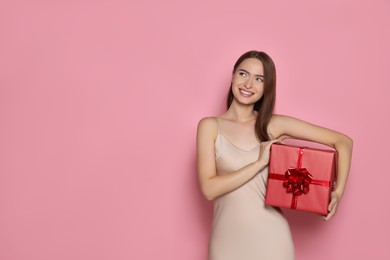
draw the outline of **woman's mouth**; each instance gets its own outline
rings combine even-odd
[[[242,90],[244,89],[239,89],[241,95],[245,97],[249,97],[253,95],[255,94],[253,93],[248,91]]]

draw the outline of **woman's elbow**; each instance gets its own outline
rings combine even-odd
[[[345,141],[344,141],[349,148],[352,149],[353,147],[353,139],[350,137],[346,135],[345,136]]]
[[[215,197],[209,194],[208,195],[204,194],[204,196],[208,201],[212,201],[216,198]]]
[[[341,138],[338,139],[338,142],[336,142],[336,146],[342,146],[348,148],[350,150],[352,150],[353,146],[353,139],[347,135],[343,134],[342,133]]]
[[[201,185],[201,190],[204,197],[209,201],[211,201],[215,199],[215,196],[210,188],[211,187],[205,187],[208,185]]]

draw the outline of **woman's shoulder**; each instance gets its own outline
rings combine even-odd
[[[218,123],[216,117],[211,116],[209,117],[205,117],[200,120],[198,124],[197,132],[198,138],[202,138],[201,139],[205,138],[205,140],[215,140],[218,133]]]
[[[280,138],[283,134],[283,127],[285,123],[288,123],[288,120],[292,118],[292,117],[284,115],[278,114],[272,114],[267,129],[268,134],[274,139]]]
[[[231,121],[227,118],[226,113],[224,113],[216,116],[212,116],[204,117],[199,121],[198,127],[204,127],[218,129],[219,123],[225,121]]]
[[[213,129],[217,129],[217,117],[213,116],[208,116],[210,117],[205,117],[201,118],[198,124],[198,129],[209,129],[207,130]]]

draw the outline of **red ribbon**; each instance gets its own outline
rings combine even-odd
[[[299,196],[309,193],[310,189],[310,184],[323,186],[326,187],[330,187],[330,181],[315,180],[312,175],[308,172],[306,168],[302,168],[302,158],[304,150],[302,146],[299,150],[299,153],[297,163],[297,167],[288,169],[283,176],[283,174],[270,173],[269,178],[283,181],[283,187],[287,193],[292,193],[292,197],[291,208],[296,209]]]

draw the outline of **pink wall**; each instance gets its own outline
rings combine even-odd
[[[272,56],[278,68],[278,88],[277,111],[347,133],[354,139],[354,152],[350,179],[337,216],[328,223],[311,215],[289,212],[288,216],[296,245],[297,259],[353,259],[359,257],[374,259],[390,259],[388,240],[390,214],[388,184],[388,157],[390,62],[390,3],[384,0],[362,1],[351,0],[311,1],[171,1],[9,1],[0,2],[0,259],[8,260],[79,259],[206,259],[208,237],[211,219],[211,204],[202,197],[198,187],[195,165],[195,136],[198,119],[222,112],[232,65],[241,53],[251,49],[265,50]]]

